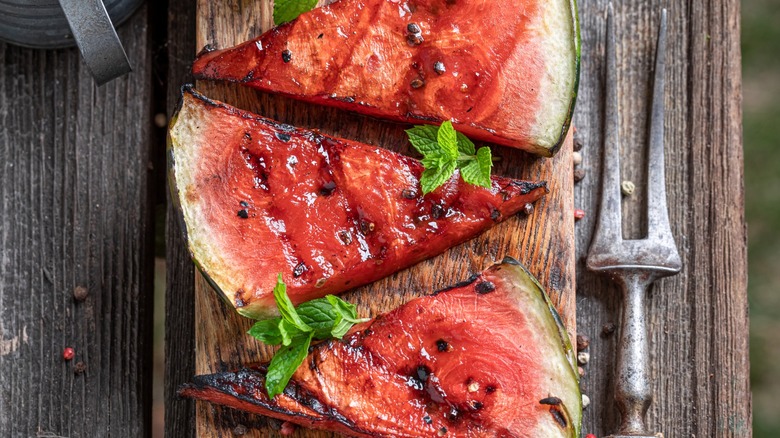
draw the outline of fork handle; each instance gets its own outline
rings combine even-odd
[[[655,279],[646,272],[623,272],[615,278],[621,283],[624,298],[623,317],[617,355],[617,377],[615,398],[622,417],[619,434],[627,436],[650,436],[645,425],[645,414],[652,401],[652,395],[649,378],[648,324],[645,309],[645,298],[649,287]]]

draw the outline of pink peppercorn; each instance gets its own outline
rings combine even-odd
[[[65,361],[69,361],[73,359],[75,355],[75,353],[74,349],[70,347],[66,347],[63,351],[63,358]]]
[[[588,434],[584,437],[587,438],[596,438],[598,437],[594,434]]]
[[[574,216],[575,220],[579,220],[584,218],[585,216],[585,211],[581,209],[575,209],[574,212]]]

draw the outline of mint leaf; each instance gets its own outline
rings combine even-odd
[[[286,292],[286,286],[282,279],[282,274],[278,273],[277,285],[273,288],[273,293],[276,304],[283,319],[295,326],[304,332],[309,332],[313,330],[303,322]]]
[[[291,377],[307,356],[309,347],[313,339],[324,340],[335,337],[341,339],[354,324],[369,320],[357,318],[357,311],[355,306],[332,295],[306,302],[295,308],[286,292],[286,286],[280,273],[273,291],[276,304],[282,316],[280,317],[256,322],[248,333],[260,341],[272,345],[282,345],[269,364],[265,386],[270,398],[283,392]]]
[[[337,317],[336,322],[331,332],[331,334],[334,338],[341,339],[349,330],[354,324],[352,322],[345,320],[340,313]]]
[[[257,321],[250,329],[247,333],[262,342],[269,345],[280,345],[282,342],[282,336],[279,330],[279,323],[282,318],[276,318],[259,321]]]
[[[406,132],[413,147],[422,155],[427,156],[432,153],[439,153],[440,149],[437,138],[439,128],[431,125],[419,125],[405,131]]]
[[[326,298],[332,306],[336,313],[343,318],[343,320],[356,324],[368,321],[370,319],[362,319],[358,318],[356,306],[341,299],[333,295],[327,295]]]
[[[445,163],[440,167],[428,169],[424,171],[420,180],[421,186],[424,194],[430,193],[450,179],[457,166],[457,162],[453,160]]]
[[[437,135],[437,141],[440,148],[445,155],[446,156],[452,159],[456,159],[458,156],[458,146],[457,133],[454,129],[450,121],[445,121],[440,125]]]
[[[331,331],[337,323],[337,313],[327,298],[320,298],[303,303],[297,307],[297,312],[306,325],[312,328],[315,339],[327,339],[331,337]]]
[[[274,0],[273,13],[273,17],[275,25],[279,25],[293,20],[303,13],[311,10],[317,5],[317,0]]]
[[[314,333],[312,332],[299,336],[293,339],[289,346],[284,346],[277,351],[269,365],[266,375],[265,386],[270,399],[283,392],[293,374],[306,358]]]
[[[492,157],[490,149],[487,147],[483,147],[478,150],[475,158],[460,169],[463,180],[470,184],[476,185],[487,188],[490,188],[492,184],[490,176],[492,165]]]
[[[301,330],[297,327],[285,319],[281,319],[277,327],[281,336],[282,341],[282,345],[289,346],[292,342],[293,338],[301,335],[307,333]]]
[[[473,156],[475,153],[475,146],[473,142],[467,137],[463,134],[457,131],[457,140],[458,152],[462,155],[466,155]]]
[[[425,169],[420,179],[420,184],[424,194],[430,193],[443,184],[451,177],[456,168],[461,170],[461,175],[464,181],[471,184],[489,188],[491,184],[490,176],[492,165],[492,159],[490,149],[483,147],[477,151],[473,142],[464,135],[454,129],[451,121],[444,121],[440,127],[426,125],[416,126],[406,131],[412,145],[423,157],[421,161]]]

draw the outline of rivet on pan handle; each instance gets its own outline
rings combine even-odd
[[[125,74],[132,70],[128,59],[104,5],[101,0],[58,0],[68,21],[70,28],[84,60],[98,86]]]

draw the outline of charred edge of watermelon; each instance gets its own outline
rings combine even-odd
[[[337,423],[362,436],[373,436],[372,432],[359,427],[336,411],[330,406],[325,404],[314,395],[300,386],[292,379],[285,389],[283,394],[293,399],[297,403],[307,407],[323,417],[316,417],[300,412],[290,411],[271,401],[265,401],[251,395],[255,392],[265,393],[265,379],[267,368],[263,365],[253,365],[239,369],[236,373],[225,372],[207,375],[199,375],[194,377],[192,383],[186,383],[180,386],[176,393],[179,398],[199,398],[197,393],[204,394],[210,391],[215,391],[227,394],[234,397],[238,400],[268,411],[258,415],[266,415],[274,413],[287,417],[292,417],[309,423],[311,428],[317,428],[318,423],[328,422]],[[233,384],[239,386],[251,379],[255,381],[255,391],[243,392],[232,390]]]
[[[259,379],[258,392],[265,392],[264,385],[266,368],[264,364],[255,364],[238,370],[236,374],[222,372],[222,373],[195,376],[192,382],[181,385],[177,392],[178,397],[197,398],[211,390],[226,393],[242,401],[277,414],[295,417],[309,422],[313,425],[324,420],[301,413],[292,412],[280,407],[272,402],[261,401],[254,397],[228,388],[232,388],[231,382],[224,382],[223,379],[246,378]],[[497,270],[508,265],[529,290],[536,293],[545,303],[555,323],[564,353],[570,365],[571,375],[579,388],[579,376],[571,342],[562,320],[552,301],[538,281],[521,262],[509,256],[505,256],[501,263],[493,265],[489,270]],[[562,404],[551,408],[557,410],[559,414],[563,415],[567,424],[573,426],[571,437],[576,438],[580,436],[582,416],[579,414],[579,421],[573,421],[572,413],[566,405]],[[448,287],[432,292],[432,296],[472,284],[484,274],[478,273],[472,275],[465,280]],[[298,401],[300,395],[307,398],[307,394],[297,387],[295,381],[292,380],[283,393]],[[356,429],[354,425],[339,416],[326,418],[327,420],[336,421],[350,428],[356,432],[369,433],[362,430]],[[575,408],[582,413],[581,397],[579,403]],[[328,412],[315,411],[327,416]]]
[[[574,83],[572,91],[571,101],[567,115],[561,129],[561,135],[556,145],[549,149],[538,150],[539,155],[551,157],[558,152],[565,142],[568,133],[571,126],[577,99],[580,80],[581,68],[581,37],[580,24],[578,12],[577,0],[571,0],[570,5],[572,16],[572,24],[574,31],[575,61],[575,67]]]

